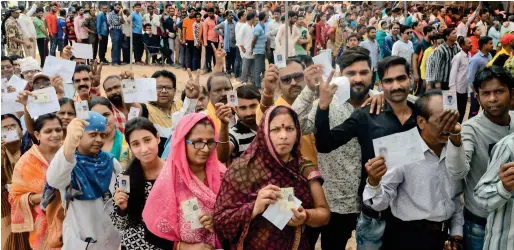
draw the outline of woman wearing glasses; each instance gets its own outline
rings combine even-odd
[[[267,111],[261,123],[255,138],[243,155],[232,163],[225,176],[219,192],[214,216],[218,237],[224,242],[230,242],[230,249],[313,249],[319,234],[312,229],[327,224],[330,218],[330,211],[321,184],[321,176],[316,165],[302,157],[300,150],[301,131],[297,114],[292,109],[285,106],[274,106]],[[281,197],[283,188],[287,188],[292,191],[294,203],[292,207],[286,206],[284,211],[291,211],[292,215],[285,226],[281,230],[262,215],[273,203],[284,212],[281,202],[289,203],[290,197]]]
[[[217,135],[213,120],[204,114],[194,113],[183,117],[178,124],[172,138],[170,154],[149,196],[143,211],[143,219],[149,231],[158,237],[173,242],[164,249],[205,249],[217,249],[221,248],[214,231],[213,213],[217,195],[221,184],[222,178],[226,170],[225,166],[218,161],[216,155]]]

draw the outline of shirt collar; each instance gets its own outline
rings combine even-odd
[[[383,110],[385,112],[393,112],[393,110],[389,103],[390,102],[386,100],[384,105]],[[414,104],[409,101],[407,101],[407,104],[412,111],[414,112],[415,108]]]
[[[427,151],[431,154],[436,157],[438,157],[437,156],[433,150],[429,148],[429,147],[426,143],[422,138],[420,134],[420,139],[422,142],[422,150],[425,154]],[[447,144],[446,142],[443,148],[439,157],[439,162],[443,161],[445,158],[446,156]],[[450,141],[449,143],[451,143]]]

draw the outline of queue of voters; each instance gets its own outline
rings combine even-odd
[[[2,4],[1,40],[1,250],[87,249],[92,250],[263,250],[267,249],[342,250],[514,250],[514,111],[514,28],[514,2],[338,1],[28,1]]]

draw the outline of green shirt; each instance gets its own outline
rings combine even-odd
[[[36,30],[36,38],[46,38],[46,37],[45,33],[42,32],[40,27],[42,26],[44,30],[46,30],[46,26],[44,22],[40,19],[36,17],[33,22]]]
[[[307,52],[305,48],[304,49],[305,44],[303,45],[301,45],[297,43],[295,43],[295,51],[296,55],[307,55]],[[308,32],[307,28],[303,27],[297,28],[299,27],[296,27],[298,32],[300,35],[300,39],[304,40],[307,39],[308,33]]]

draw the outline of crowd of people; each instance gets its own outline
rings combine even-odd
[[[347,5],[340,2],[314,2],[310,4],[274,2],[252,3],[230,2],[131,2],[128,9],[117,3],[95,7],[73,5],[67,9],[52,1],[46,8],[17,6],[10,8],[2,25],[5,44],[1,60],[2,94],[17,93],[16,102],[24,111],[2,114],[1,180],[2,218],[2,249],[200,249],[314,249],[319,236],[322,249],[343,249],[354,230],[358,249],[509,250],[514,246],[514,113],[509,112],[514,106],[514,17],[475,2],[473,8],[431,7],[420,4],[373,6],[365,3]],[[138,79],[144,51],[148,51],[146,61],[170,65],[154,72],[157,101],[126,103],[123,81]],[[393,167],[386,151],[400,150],[406,156],[408,149],[388,148],[375,152],[375,140],[414,130],[412,138],[400,138],[406,142],[419,140],[424,159]],[[46,56],[58,53],[61,59],[75,61],[72,83],[75,95],[67,99],[65,74],[47,75],[42,72]],[[53,88],[61,106],[57,112],[32,117],[29,106],[35,91]],[[106,76],[102,66],[110,63],[105,56],[110,36],[112,66],[129,63],[133,51],[135,68]],[[94,60],[75,58],[72,47],[75,42],[93,44]],[[347,77],[350,87],[348,101],[341,100],[333,78]],[[442,98],[452,91],[456,92],[457,109],[446,108]],[[180,94],[175,71],[187,70],[188,80]],[[327,78],[327,64],[315,64],[312,58],[328,51],[332,54],[324,59],[332,64]],[[284,200],[299,204],[274,213],[269,211]],[[22,91],[8,84],[16,76],[28,82]],[[87,100],[87,120],[76,104]],[[283,67],[274,62],[277,53],[286,58]],[[294,197],[283,197],[285,189],[294,190]],[[201,74],[209,74],[206,81],[201,81]],[[230,97],[235,90],[237,103]]]

